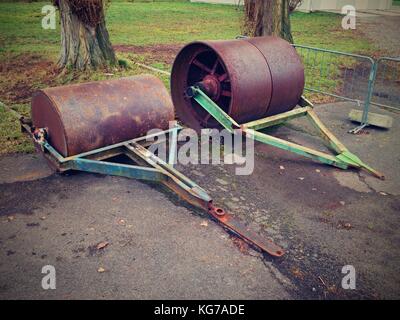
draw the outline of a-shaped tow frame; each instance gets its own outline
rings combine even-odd
[[[283,149],[342,169],[346,169],[352,167],[365,170],[380,179],[384,179],[384,175],[366,164],[355,155],[348,150],[327,128],[316,115],[313,109],[313,105],[306,99],[303,96],[299,102],[299,107],[290,111],[261,119],[242,124],[239,124],[227,114],[210,98],[197,86],[192,86],[186,91],[187,96],[194,99],[202,107],[226,129],[233,133],[240,132],[257,141]],[[306,116],[318,131],[325,144],[334,154],[329,154],[278,138],[260,131],[263,129],[284,123],[292,119],[301,117]]]
[[[270,241],[257,234],[224,210],[215,206],[212,199],[208,193],[194,182],[173,167],[176,158],[177,142],[177,135],[181,127],[177,125],[165,131],[126,141],[69,157],[64,157],[52,147],[46,139],[46,131],[42,128],[32,128],[30,120],[19,116],[23,131],[30,135],[36,147],[57,171],[73,170],[125,177],[161,183],[189,203],[206,211],[211,218],[232,233],[262,252],[278,257],[284,255],[284,250]],[[146,148],[152,143],[150,141],[157,137],[157,142],[167,139],[168,143],[168,164]],[[126,161],[117,161],[116,156],[124,155],[130,158],[135,164],[126,164]]]

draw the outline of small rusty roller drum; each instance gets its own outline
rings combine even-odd
[[[35,128],[46,128],[48,141],[57,151],[65,157],[74,155],[135,138],[145,135],[149,130],[157,128],[164,130],[169,127],[169,121],[174,120],[174,110],[170,96],[162,81],[150,74],[132,77],[49,88],[36,92],[32,99],[32,120]]]
[[[199,86],[206,94],[237,122],[242,123],[285,112],[294,108],[298,102],[304,89],[304,68],[300,58],[291,44],[281,38],[269,36],[222,41],[210,41],[194,42],[187,45],[179,52],[173,65],[171,79],[171,87],[172,97],[178,118],[191,127],[197,129],[204,127],[218,127],[217,122],[200,106],[194,100],[187,97],[185,93],[188,87],[195,85]]]

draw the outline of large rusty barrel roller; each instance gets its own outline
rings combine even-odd
[[[156,128],[167,129],[170,121],[174,120],[174,109],[168,92],[161,80],[151,75],[143,75],[133,77],[71,85],[51,88],[40,90],[33,96],[31,108],[33,125],[38,128],[46,128],[49,142],[62,156],[70,156],[74,155],[145,135],[150,130]]]
[[[304,67],[295,49],[286,41],[280,38],[271,36],[223,41],[210,41],[194,42],[187,45],[179,52],[173,65],[171,79],[171,87],[172,97],[178,117],[189,126],[198,129],[202,127],[218,127],[217,122],[200,106],[192,99],[188,98],[184,93],[189,86],[197,85],[228,114],[239,123],[250,121],[285,112],[294,108],[298,102],[304,89]]]

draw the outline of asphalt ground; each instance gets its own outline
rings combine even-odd
[[[286,250],[285,256],[277,259],[261,255],[229,235],[203,213],[189,206],[171,193],[158,186],[129,179],[85,173],[56,174],[52,172],[39,154],[11,155],[0,157],[0,299],[309,299],[377,299],[381,298],[398,299],[400,295],[399,217],[400,205],[400,135],[399,114],[373,109],[372,111],[393,116],[394,124],[390,131],[371,127],[358,136],[347,133],[355,124],[347,120],[348,111],[355,106],[349,103],[337,103],[315,107],[317,114],[348,148],[366,162],[386,175],[386,181],[381,181],[364,172],[338,169],[262,144],[256,144],[255,169],[251,175],[235,176],[235,165],[178,165],[177,168],[207,190],[216,202],[264,236],[271,239]],[[302,119],[291,124],[271,129],[269,133],[292,141],[320,148],[321,142]],[[44,290],[40,284],[44,275],[41,271],[46,264],[56,268],[56,290]],[[345,265],[353,265],[356,272],[356,290],[342,289],[342,270]]]

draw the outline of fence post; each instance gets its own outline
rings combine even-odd
[[[362,128],[368,125],[368,117],[369,109],[373,93],[375,80],[376,76],[377,66],[379,59],[376,61],[371,58],[372,66],[369,77],[367,95],[365,100],[363,113],[362,118],[361,126]]]
[[[382,67],[380,66],[385,60],[388,64],[389,62],[400,63],[400,57],[397,58],[393,57],[384,57],[377,58],[375,72],[376,73],[374,81],[373,94],[378,87],[380,89],[389,87],[389,95],[392,95],[395,90],[397,92],[393,98],[397,98],[397,100],[388,102],[390,103],[393,102],[393,105],[383,104],[385,103],[379,103],[374,101],[375,96],[372,94],[370,105],[375,105],[382,108],[387,109],[394,111],[400,111],[400,94],[399,96],[400,91],[390,87],[394,85],[398,82],[400,85],[400,64],[398,64],[398,71],[394,65],[393,69],[393,79],[388,78],[387,80],[389,83],[385,82],[385,73],[387,69],[387,65],[383,65],[383,71],[378,70]],[[376,94],[377,99],[380,99],[382,97],[378,94]],[[379,75],[381,78],[381,84],[378,80]],[[383,73],[378,75],[378,72],[382,72]],[[397,73],[397,79],[394,77]],[[386,97],[390,100],[390,97]]]

